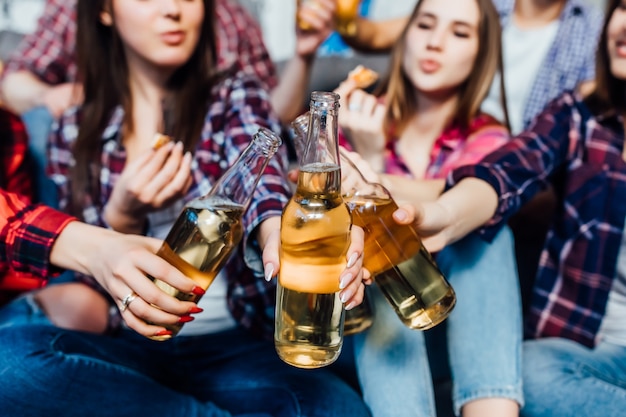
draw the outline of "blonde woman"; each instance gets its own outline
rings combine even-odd
[[[475,164],[486,154],[509,141],[506,125],[479,110],[500,64],[500,28],[498,15],[490,0],[422,0],[416,7],[392,52],[389,75],[383,82],[378,94],[372,95],[344,84],[339,89],[343,99],[340,121],[346,146],[351,147],[389,189],[396,200],[414,204],[435,199],[444,189],[446,175],[456,167]],[[463,416],[516,416],[523,401],[521,379],[521,308],[512,237],[509,230],[503,230],[490,245],[473,234],[437,254],[438,264],[456,291],[457,305],[446,322],[448,352],[453,386],[454,412]],[[374,326],[355,340],[358,370],[365,398],[374,416],[435,416],[434,396],[423,333],[406,329],[386,304],[375,297],[378,306]]]

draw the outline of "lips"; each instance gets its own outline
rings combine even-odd
[[[615,43],[615,51],[616,55],[620,58],[626,58],[626,40],[620,40]]]
[[[160,35],[162,41],[168,45],[175,46],[181,44],[185,39],[185,32],[183,31],[168,31],[170,32],[165,32]]]
[[[420,60],[419,62],[419,66],[421,70],[425,73],[433,73],[437,71],[441,66],[442,65],[438,62],[433,60]]]

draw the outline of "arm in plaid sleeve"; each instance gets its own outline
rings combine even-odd
[[[217,133],[216,141],[223,142],[221,152],[227,161],[227,166],[231,166],[260,127],[266,127],[276,132],[280,132],[278,121],[272,110],[268,95],[256,78],[240,73],[233,77],[226,80],[220,90],[218,101],[223,102],[222,113],[210,112],[207,116],[207,124],[221,126],[222,131],[218,128],[213,131]],[[286,178],[287,166],[286,146],[282,146],[270,161],[258,185],[251,204],[244,217],[244,224],[246,228],[245,243],[253,230],[264,220],[280,214],[290,195],[289,186]],[[205,172],[215,170],[215,166],[202,170]]]
[[[74,221],[73,217],[41,205],[27,205],[15,195],[0,189],[0,272],[10,268],[16,271],[29,272],[39,277],[47,278],[54,274],[57,270],[50,265],[49,259],[53,244],[61,232],[69,222]]]
[[[546,187],[550,176],[567,162],[569,153],[576,151],[576,144],[571,144],[568,135],[572,118],[572,111],[576,104],[572,94],[566,93],[550,103],[527,130],[500,148],[488,155],[478,165],[461,167],[453,171],[449,177],[448,186],[452,186],[467,177],[476,177],[488,183],[499,196],[498,207],[494,217],[481,232],[486,239],[491,239],[512,214],[518,211],[520,207],[537,193]]]

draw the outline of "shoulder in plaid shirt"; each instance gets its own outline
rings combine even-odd
[[[559,18],[559,25],[555,39],[551,46],[530,90],[524,109],[523,122],[525,130],[534,117],[538,115],[548,103],[565,91],[575,89],[581,82],[593,80],[595,72],[595,55],[598,41],[603,22],[603,14],[597,7],[583,0],[567,0]],[[515,0],[492,0],[501,17],[501,24],[503,28],[511,23]]]
[[[33,184],[31,179],[30,164],[27,157],[28,141],[25,127],[19,117],[0,106],[0,188],[8,192],[15,193],[21,196],[25,201],[30,202],[33,198]]]
[[[75,47],[76,43],[76,0],[48,0],[35,32],[25,37],[9,59],[2,76],[21,70],[29,71],[45,82],[52,85],[76,81]],[[223,69],[233,68],[257,76],[270,90],[277,85],[276,71],[264,44],[260,26],[236,0],[216,0],[217,34],[218,68]]]
[[[553,185],[561,203],[545,242],[536,279],[530,311],[525,324],[526,336],[531,338],[548,337],[564,337],[592,347],[604,314],[609,292],[616,274],[616,268],[626,215],[626,163],[621,156],[624,143],[623,118],[616,116],[598,116],[593,114],[578,95],[566,93],[548,105],[527,130],[473,167],[463,167],[451,173],[448,185],[453,185],[465,177],[478,177],[492,185],[499,195],[499,205],[495,218],[480,232],[487,238],[492,237],[497,229],[526,202],[550,181]]]
[[[193,183],[184,200],[188,201],[207,193],[215,182],[238,157],[261,125],[279,133],[279,124],[271,109],[267,92],[254,77],[238,73],[236,77],[227,78],[213,89],[208,98],[210,103],[201,138],[194,153],[192,168]],[[234,318],[255,332],[270,336],[273,331],[273,310],[275,303],[275,283],[265,283],[261,262],[250,234],[264,220],[273,216],[280,216],[290,194],[289,184],[286,179],[287,159],[285,150],[282,146],[268,166],[258,185],[251,204],[244,217],[245,233],[242,247],[232,257],[225,269],[228,279],[228,304]],[[99,173],[100,186],[97,198],[86,200],[83,212],[85,222],[106,227],[102,214],[114,186],[125,165],[126,157],[121,138],[123,113],[119,107],[114,113],[101,138],[101,169]],[[77,135],[79,109],[65,113],[51,137],[50,174],[59,188],[61,209],[66,208],[71,198],[69,172],[72,161],[72,145]]]

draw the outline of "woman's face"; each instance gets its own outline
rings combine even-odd
[[[419,92],[428,96],[439,95],[448,95],[454,92],[470,75],[478,52],[479,44],[478,36],[479,14],[478,6],[476,0],[422,0],[419,12],[411,23],[406,35],[406,48],[403,61],[403,68],[406,75]]]
[[[612,74],[618,79],[626,80],[626,1],[622,1],[618,7],[613,11],[607,29],[607,45],[610,62],[610,69]]]
[[[131,64],[135,62],[165,69],[175,69],[187,62],[195,50],[200,35],[205,13],[203,0],[111,0],[112,17],[107,11],[101,14],[102,22],[107,25],[113,24],[123,43],[128,61]]]

